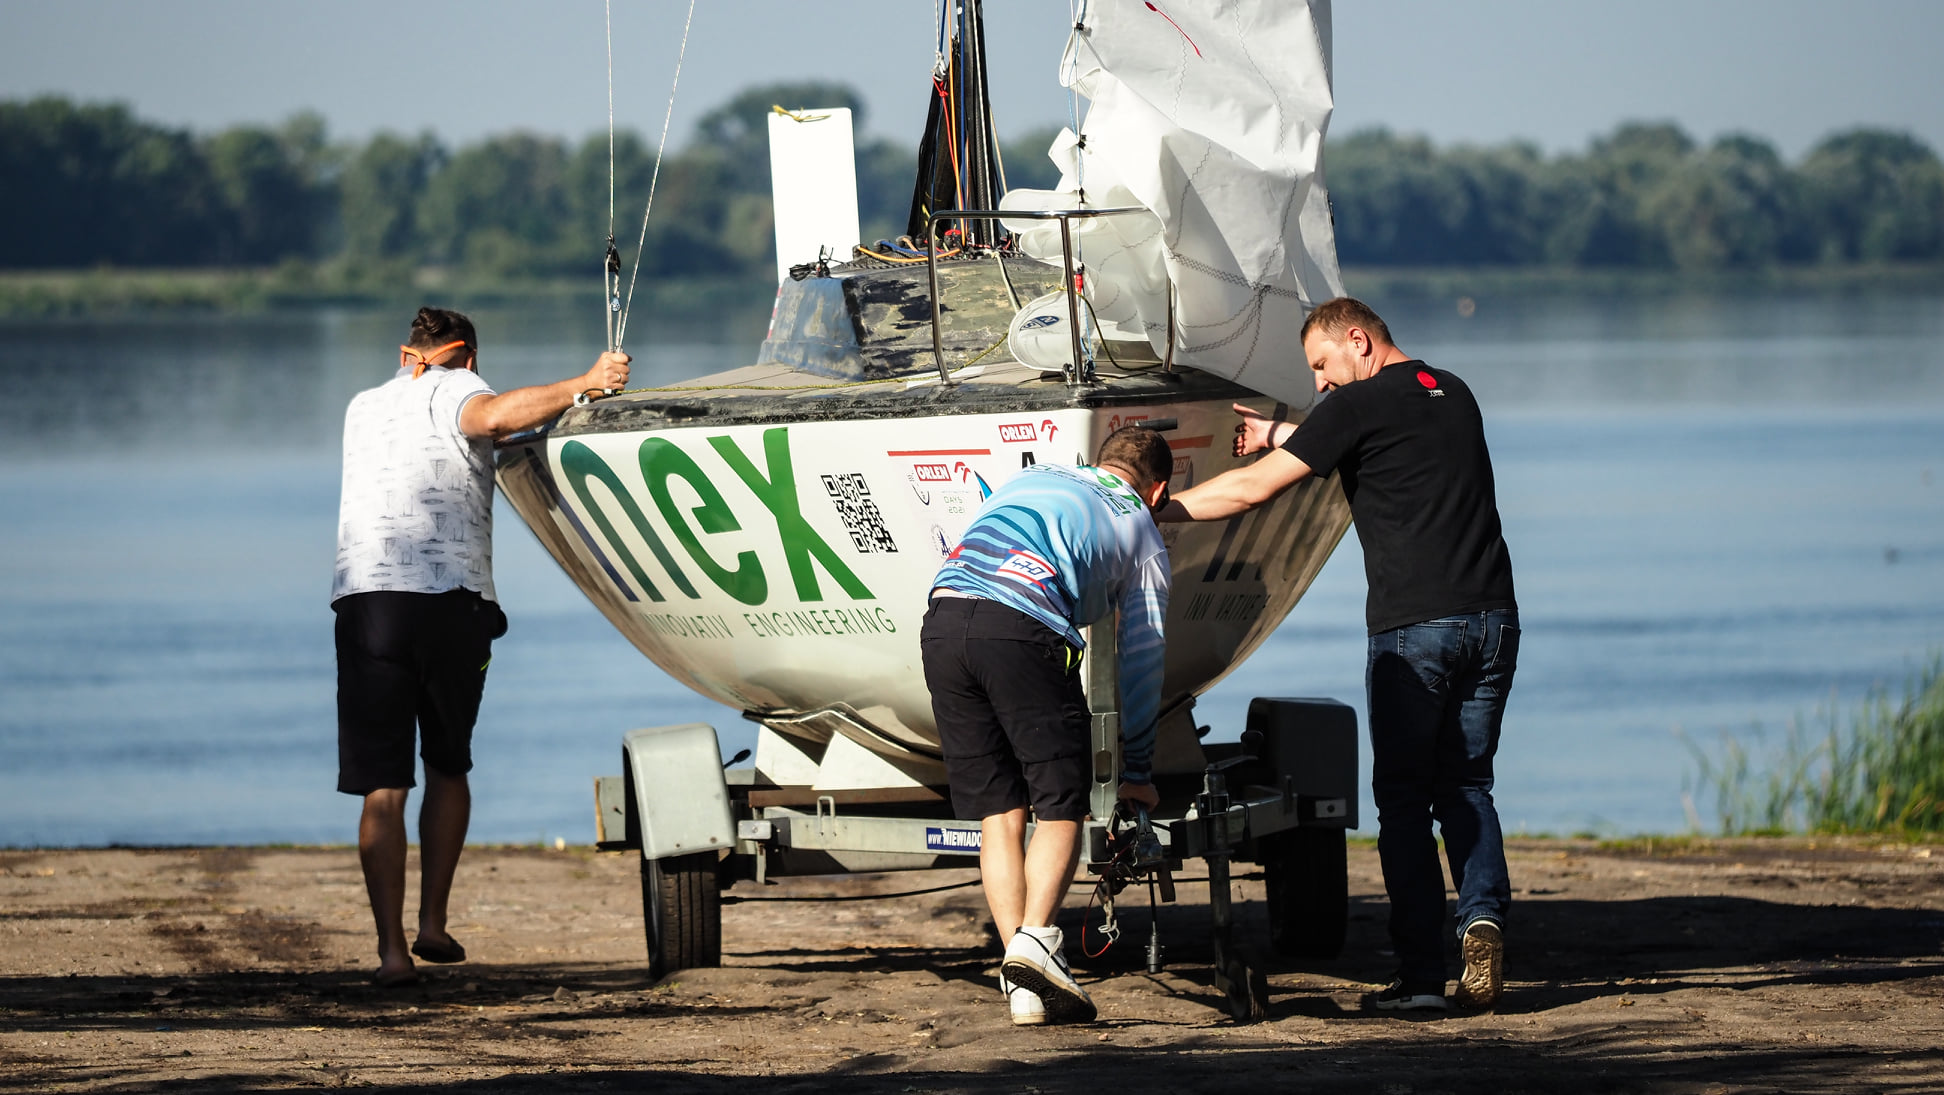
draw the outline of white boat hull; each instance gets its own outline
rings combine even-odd
[[[502,449],[500,481],[507,497],[578,586],[654,665],[702,695],[745,711],[810,749],[805,763],[826,762],[821,744],[841,734],[902,774],[861,772],[851,782],[937,783],[937,735],[920,662],[918,634],[933,576],[978,509],[985,489],[996,489],[1028,462],[1089,460],[1104,436],[1128,421],[1173,418],[1176,491],[1234,466],[1230,398],[1106,407],[1061,406],[1033,412],[941,413],[857,421],[807,414],[799,421],[664,423],[637,429],[561,429]],[[1334,478],[1300,484],[1267,506],[1226,522],[1163,526],[1175,576],[1168,620],[1163,732],[1156,770],[1194,771],[1201,763],[1188,703],[1245,659],[1293,609],[1349,525],[1349,509]]]

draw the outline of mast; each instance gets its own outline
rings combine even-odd
[[[940,49],[932,78],[931,102],[924,137],[920,146],[908,232],[916,240],[923,239],[931,212],[954,209],[995,209],[1006,188],[990,110],[981,0],[947,0],[941,12]],[[958,222],[964,245],[995,246],[1006,236],[996,220]]]

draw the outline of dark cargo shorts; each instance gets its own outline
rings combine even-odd
[[[1078,654],[1061,635],[1024,613],[992,600],[942,597],[932,601],[921,630],[921,651],[956,816],[974,820],[1029,806],[1041,821],[1079,821],[1088,813],[1090,720],[1080,678]]]
[[[506,631],[505,616],[496,604],[464,589],[444,593],[368,592],[343,597],[334,602],[338,679],[339,791],[360,796],[376,790],[415,787],[413,749],[416,727],[426,768],[447,775],[465,775],[472,767],[470,744],[491,653],[491,641]]]

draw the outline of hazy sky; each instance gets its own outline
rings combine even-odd
[[[1765,137],[1794,158],[1830,131],[1865,124],[1909,131],[1944,152],[1944,0],[1467,0],[1339,0],[1335,7],[1336,133],[1379,124],[1446,143],[1529,139],[1549,150],[1577,149],[1625,119],[1673,119],[1702,140],[1734,130]],[[306,107],[322,112],[336,136],[431,129],[454,143],[517,127],[577,137],[606,128],[607,88],[601,0],[0,0],[0,98],[55,92],[83,100],[126,100],[145,118],[208,130],[239,122],[273,122]],[[811,77],[849,81],[872,108],[866,131],[915,142],[925,111],[934,5],[926,0],[698,0],[670,139],[679,146],[698,114],[754,81]],[[1069,105],[1053,74],[1069,20],[1065,0],[987,0],[988,49],[1001,134],[1066,120]],[[687,0],[616,0],[613,21],[617,121],[654,139],[660,132]]]

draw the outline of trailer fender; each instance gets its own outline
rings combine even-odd
[[[1357,722],[1354,708],[1331,699],[1255,697],[1248,708],[1245,739],[1257,742],[1263,759],[1281,781],[1285,780],[1299,802],[1300,825],[1353,830],[1357,825]]]
[[[623,758],[631,816],[628,837],[638,836],[644,859],[655,860],[733,847],[735,829],[716,731],[710,725],[698,723],[636,729],[624,735]]]

